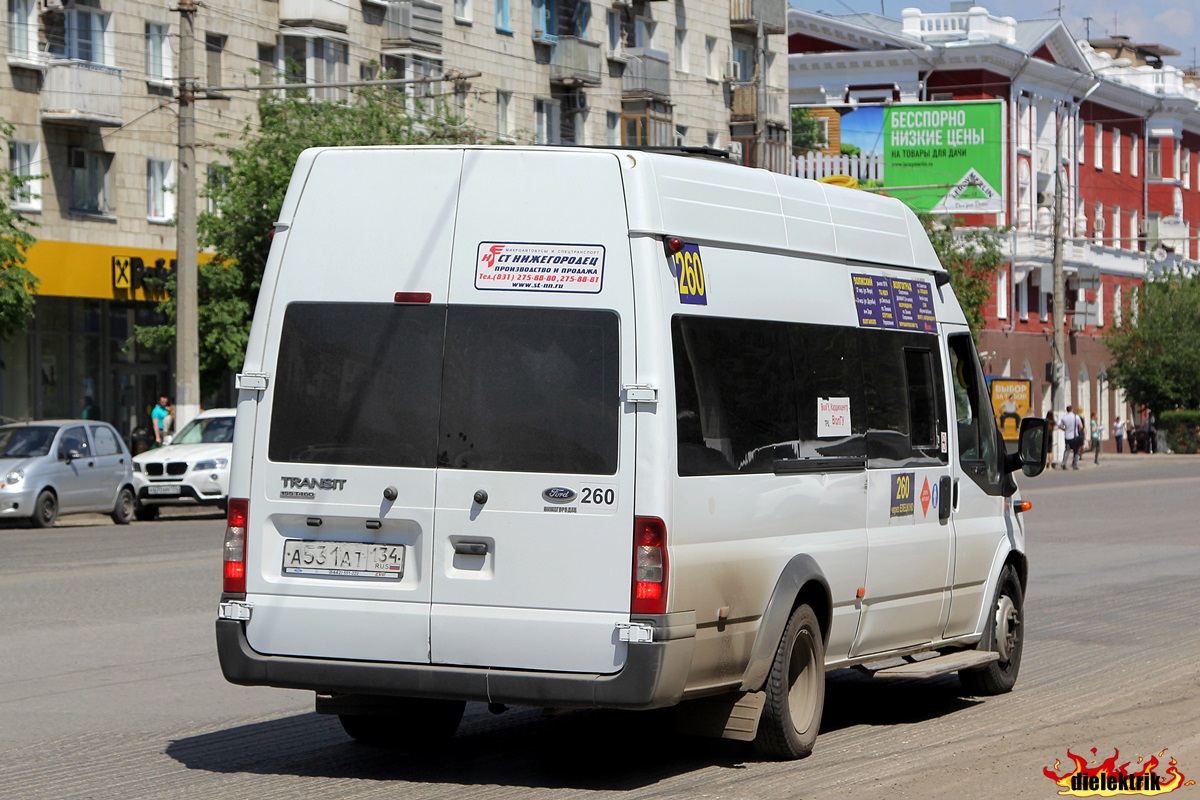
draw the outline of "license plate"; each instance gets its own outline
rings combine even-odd
[[[405,549],[404,545],[385,545],[360,543],[299,540],[286,540],[284,544],[282,569],[285,574],[316,577],[329,576],[392,579],[401,579],[404,569]]]
[[[180,487],[176,485],[166,485],[156,486],[152,485],[147,487],[147,495],[159,495],[176,496],[180,494]]]

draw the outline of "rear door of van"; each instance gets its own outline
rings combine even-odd
[[[261,367],[269,375],[255,424],[247,532],[246,594],[254,609],[246,628],[249,644],[260,653],[384,662],[428,663],[438,431],[449,268],[463,154],[461,150],[356,149],[323,151],[315,156],[287,230],[277,234],[274,248],[284,247],[275,283],[264,287],[254,326],[267,325]]]
[[[433,663],[612,674],[624,664],[626,644],[618,642],[616,623],[629,620],[634,497],[635,415],[621,393],[635,378],[632,268],[620,161],[612,154],[514,150],[468,151],[464,158],[450,285],[432,547],[431,659]]]

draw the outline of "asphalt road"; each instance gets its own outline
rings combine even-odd
[[[1157,456],[1116,459],[1023,482],[1029,511],[1031,574],[1026,611],[1026,646],[1020,679],[1013,694],[980,700],[960,697],[955,677],[919,682],[875,682],[851,672],[831,673],[823,729],[812,758],[788,764],[758,762],[745,744],[686,737],[672,730],[668,714],[584,712],[549,718],[527,709],[494,716],[474,705],[452,746],[421,758],[358,746],[346,739],[335,719],[313,715],[308,693],[227,685],[221,677],[213,644],[213,622],[219,589],[221,517],[187,515],[119,528],[100,518],[65,518],[53,531],[0,530],[0,798],[205,798],[519,798],[869,798],[1054,797],[1056,788],[1041,771],[1073,752],[1103,758],[1118,748],[1122,762],[1166,752],[1189,779],[1200,777],[1200,628],[1194,618],[1200,596],[1200,458]],[[1200,788],[1187,785],[1174,796],[1200,796]]]

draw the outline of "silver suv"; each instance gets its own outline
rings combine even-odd
[[[52,527],[59,515],[88,512],[109,513],[116,524],[127,524],[133,519],[134,503],[130,454],[115,429],[106,423],[82,420],[44,420],[0,426],[0,519],[28,519],[36,528]]]

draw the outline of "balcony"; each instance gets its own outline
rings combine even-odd
[[[402,0],[398,2],[389,2],[384,16],[382,36],[384,49],[394,49],[413,48],[428,52],[441,53],[443,48],[443,21],[441,5],[427,0]]]
[[[602,60],[601,44],[572,36],[561,36],[551,53],[551,81],[568,86],[578,85],[595,86],[600,85],[602,79],[601,68]]]
[[[347,30],[350,20],[350,4],[336,0],[279,0],[279,18],[282,25],[290,26],[307,25],[311,24],[343,31]]]
[[[670,97],[670,67],[669,56],[663,52],[646,48],[627,48],[625,52],[629,60],[622,78],[622,91],[624,98],[650,96],[664,98]]]
[[[77,60],[64,60],[54,59],[47,62],[47,70],[40,98],[40,117],[43,122],[88,126],[115,127],[123,124],[121,109],[121,87],[122,71],[118,68]]]
[[[786,30],[786,0],[730,0],[730,23],[732,28],[757,34],[758,24],[762,20],[764,34],[783,34]]]
[[[732,87],[732,103],[731,122],[753,122],[759,118],[759,98],[757,85],[736,85]],[[783,122],[788,117],[784,110],[786,90],[768,86],[764,92],[762,113],[765,121]]]

